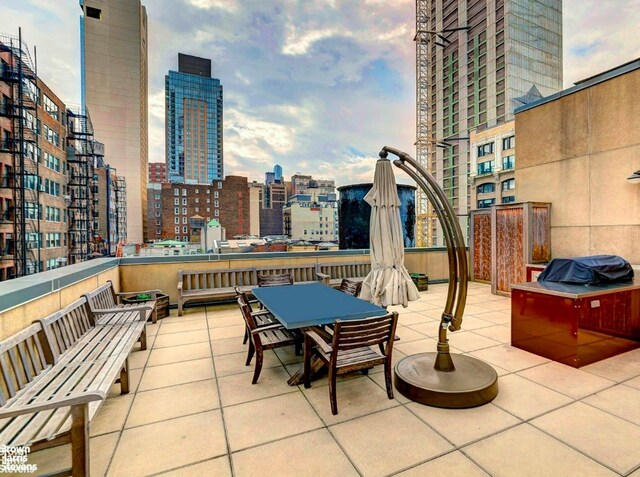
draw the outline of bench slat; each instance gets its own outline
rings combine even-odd
[[[17,345],[18,354],[21,360],[23,369],[26,376],[26,381],[29,382],[33,379],[34,374],[31,367],[31,360],[28,354],[26,342],[22,342]]]
[[[108,349],[109,357],[105,359],[92,361],[84,361],[85,355],[79,355],[72,363],[58,365],[62,372],[52,375],[33,389],[40,388],[40,392],[32,392],[22,395],[7,407],[13,407],[20,403],[31,403],[49,400],[52,395],[58,396],[63,395],[71,397],[91,389],[102,391],[106,394],[123,366],[128,354],[126,350],[131,348],[137,340],[138,328],[134,322],[127,327],[119,328],[113,326],[100,329],[100,336],[102,343],[108,342],[113,344],[109,347],[100,349]],[[23,431],[16,435],[13,442],[27,443],[31,441],[37,442],[67,431],[71,424],[69,408],[55,410],[57,412],[43,412],[37,413],[35,418],[30,421],[16,418],[10,426],[4,429],[0,435],[0,441],[4,442],[7,436],[14,434],[18,430],[28,424]],[[98,409],[101,401],[91,406],[90,413],[91,419]]]
[[[52,400],[51,396],[64,396],[68,395],[68,391],[73,388],[75,382],[73,375],[74,373],[79,374],[84,372],[91,367],[91,363],[83,363],[73,367],[60,368],[58,373],[53,372],[51,377],[38,395],[27,400],[22,398],[22,396],[12,403],[10,403],[5,407],[10,408],[23,401],[28,404]],[[57,408],[53,413],[42,412],[36,413],[34,419],[30,421],[30,425],[24,428],[15,435],[14,442],[28,442],[32,440],[41,440],[36,438],[37,435],[42,433],[44,429],[49,429],[49,434],[43,437],[45,439],[58,432],[59,426],[63,423],[61,414],[65,413]],[[8,433],[15,432],[16,425],[12,423],[4,432]],[[49,420],[57,414],[58,420],[51,421]]]

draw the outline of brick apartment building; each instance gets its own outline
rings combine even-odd
[[[65,174],[65,147],[66,127],[64,121],[65,104],[34,74],[31,64],[27,64],[25,50],[17,40],[0,38],[0,281],[62,266],[67,262],[67,231],[65,198],[67,181]],[[18,80],[20,73],[23,79],[22,89]],[[21,155],[25,163],[21,171],[20,164]],[[18,125],[21,120],[24,127],[20,130]],[[20,59],[17,52],[21,51],[24,56]]]
[[[167,182],[167,170],[166,163],[158,163],[150,162],[148,165],[149,172],[148,181],[150,183],[162,183]]]
[[[156,184],[149,184],[148,193],[148,216],[150,225],[147,240],[151,241],[167,239],[186,241],[197,240],[198,235],[192,230],[190,219],[197,215],[207,222],[214,218],[226,229],[226,237],[249,234],[250,228],[249,188],[246,177],[234,176],[228,176],[223,180],[214,180],[211,185],[205,184],[174,184],[170,183]]]

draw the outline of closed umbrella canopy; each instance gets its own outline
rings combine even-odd
[[[419,300],[420,295],[404,265],[404,247],[399,208],[400,206],[395,179],[390,161],[385,159],[377,160],[373,186],[363,199],[372,206],[370,226],[370,251],[372,266],[371,272],[364,280],[360,297],[380,306],[388,306],[400,304],[406,307],[409,301]]]

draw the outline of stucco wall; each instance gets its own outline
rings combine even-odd
[[[598,254],[617,254],[636,264],[640,262],[640,184],[631,184],[626,178],[640,168],[640,94],[640,69],[625,74],[516,114],[516,178],[518,201],[552,202],[551,223],[552,256],[557,258]]]
[[[248,255],[244,257],[215,261],[200,260],[186,261],[180,257],[153,257],[158,261],[152,262],[150,257],[126,259],[121,260],[120,271],[120,283],[122,290],[127,291],[157,288],[162,290],[169,295],[171,303],[177,303],[177,283],[179,270],[204,270],[237,269],[259,267],[304,265],[310,263],[326,263],[369,262],[371,257],[367,254],[351,254],[327,252],[316,253],[310,252],[302,252],[297,258],[292,252],[282,253]],[[410,272],[425,273],[429,274],[430,280],[448,280],[448,262],[446,249],[416,249],[405,254],[405,266]]]
[[[363,250],[356,251],[298,252],[249,254],[239,254],[229,257],[213,255],[166,257],[137,257],[118,259],[109,258],[99,259],[0,283],[0,341],[25,328],[36,320],[47,316],[65,307],[86,293],[111,280],[116,290],[129,291],[158,288],[169,294],[171,302],[177,302],[177,276],[179,270],[229,269],[284,265],[300,265],[318,262],[322,263],[369,262],[371,257]],[[430,249],[409,249],[405,251],[405,265],[410,272],[428,273],[430,281],[444,281],[448,279],[448,265],[446,248]]]
[[[84,294],[111,280],[118,292],[120,288],[120,279],[117,264],[117,260],[113,260],[113,265],[105,270],[74,280],[72,272],[68,274],[70,278],[68,285],[62,286],[57,285],[58,278],[47,279],[48,274],[61,276],[61,270],[69,269],[73,267],[80,268],[81,264],[38,274],[42,283],[50,279],[51,285],[46,287],[51,291],[47,293],[43,293],[38,296],[32,296],[27,289],[18,289],[22,278],[2,283],[13,285],[14,289],[9,292],[13,294],[25,294],[25,301],[12,307],[0,311],[0,339],[4,339],[27,327],[38,319],[43,318],[63,308],[79,298]],[[29,279],[35,276],[25,277]]]

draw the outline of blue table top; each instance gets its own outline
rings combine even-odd
[[[288,329],[295,329],[304,327],[324,325],[333,323],[338,319],[345,321],[362,319],[377,316],[382,316],[388,313],[385,309],[319,283],[269,287],[257,287],[252,290],[253,295]]]

